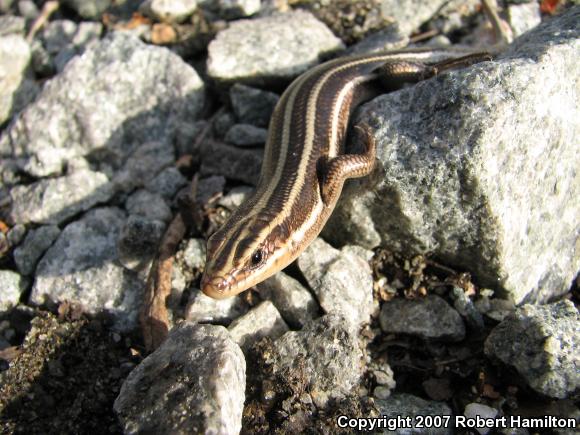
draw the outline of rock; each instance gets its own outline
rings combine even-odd
[[[508,5],[507,9],[510,26],[513,32],[514,37],[520,36],[522,34],[533,28],[541,23],[541,17],[539,4],[534,2],[518,4],[512,4]]]
[[[209,325],[197,325],[184,321],[172,330],[164,343],[136,367],[127,377],[115,402],[114,407],[126,434],[147,433],[198,433],[235,434],[240,431],[245,392],[246,366],[244,356],[224,327]]]
[[[376,400],[375,403],[382,418],[395,419],[399,416],[405,417],[409,417],[412,427],[400,428],[397,430],[389,430],[385,429],[379,433],[386,434],[401,434],[418,433],[430,435],[449,434],[453,434],[454,423],[452,410],[444,403],[435,401],[428,401],[412,395],[398,393],[384,400]],[[435,419],[441,419],[436,427],[427,428],[424,424],[422,428],[417,427],[417,416],[425,417],[430,415]],[[448,424],[444,424],[446,416],[449,416]]]
[[[362,354],[357,337],[350,324],[343,316],[333,313],[324,316],[309,323],[300,331],[290,331],[274,342],[274,348],[270,356],[274,375],[290,370],[294,371],[301,370],[306,390],[310,392],[313,400],[317,407],[324,408],[330,400],[334,399],[338,400],[350,394],[352,389],[357,385],[362,374]]]
[[[223,137],[227,132],[236,122],[235,116],[231,112],[225,111],[220,113],[216,116],[215,121],[213,124],[213,129],[218,137]]]
[[[89,47],[97,43],[103,30],[103,24],[96,22],[82,22],[78,24],[69,20],[55,20],[49,22],[41,34],[41,40],[48,54],[54,58],[55,69],[60,72],[64,69],[65,65],[75,56],[83,53]]]
[[[301,255],[297,261],[297,265],[316,295],[321,307],[326,313],[335,312],[340,313],[353,325],[361,325],[370,321],[371,314],[377,309],[373,297],[373,285],[372,272],[367,261],[357,255],[353,254],[344,248],[340,252],[318,237]]]
[[[11,34],[16,34],[22,36],[24,36],[26,25],[26,21],[23,17],[8,15],[2,15],[0,18],[0,36],[3,36]]]
[[[64,4],[74,10],[83,18],[88,19],[99,20],[104,12],[111,5],[111,0],[64,0]]]
[[[310,292],[296,280],[282,272],[279,272],[257,285],[261,297],[271,300],[279,311],[286,322],[292,327],[300,330],[304,325],[318,316],[319,308],[318,304]]]
[[[166,226],[164,222],[157,220],[151,220],[141,216],[131,215],[124,225],[121,231],[117,246],[117,251],[120,263],[128,269],[136,271],[145,270],[157,252],[157,248],[165,230]]]
[[[233,188],[225,195],[218,200],[218,205],[226,208],[231,211],[235,210],[238,207],[253,193],[254,189],[250,187],[246,186],[238,186]]]
[[[142,189],[132,194],[127,200],[125,205],[127,210],[130,214],[142,217],[152,221],[159,221],[167,223],[171,221],[173,215],[170,208],[161,195],[149,192],[148,190]]]
[[[25,289],[25,284],[21,276],[16,272],[9,270],[0,270],[0,314],[3,314],[11,309],[18,304],[22,293]]]
[[[464,412],[464,416],[468,419],[474,419],[476,422],[478,415],[481,419],[488,420],[493,420],[498,414],[497,409],[478,403],[469,403],[465,408]],[[490,428],[482,425],[474,428],[482,435],[485,435],[490,432]]]
[[[577,345],[580,339],[580,331],[578,327],[580,316],[573,303],[567,300],[544,306],[524,305],[493,329],[485,343],[485,352],[487,356],[500,360],[505,364],[515,368],[518,372],[534,390],[549,397],[564,398],[576,393],[580,387],[580,376],[578,376],[578,367],[580,363],[580,352]]]
[[[229,93],[230,99],[234,113],[239,121],[246,124],[251,124],[260,127],[267,127],[275,107],[279,99],[278,95],[274,93],[236,83],[230,89]]]
[[[23,275],[27,276],[33,274],[36,268],[38,261],[49,247],[52,245],[60,233],[60,229],[55,225],[47,225],[29,231],[22,245],[15,249],[13,254],[14,260],[19,272]]]
[[[19,15],[29,20],[33,20],[38,17],[40,12],[34,1],[30,0],[19,0],[17,6]]]
[[[472,300],[467,295],[464,290],[458,287],[453,287],[453,288],[450,294],[454,301],[454,309],[464,318],[468,325],[474,332],[481,333],[484,329],[484,322],[483,317],[476,307]]]
[[[193,269],[203,270],[205,266],[206,254],[206,241],[202,239],[192,238],[187,241],[185,248],[183,251],[183,257],[185,264],[188,268]]]
[[[401,34],[408,35],[419,28],[421,24],[427,21],[432,17],[448,2],[445,0],[415,0],[403,2],[395,0],[383,0],[381,3],[381,13],[384,18],[396,22],[400,28]]]
[[[209,176],[211,177],[204,178],[198,181],[197,187],[197,191],[195,197],[195,202],[199,204],[206,204],[213,198],[223,192],[226,182],[225,178],[222,176]]]
[[[164,0],[147,0],[141,4],[140,11],[146,15],[156,20],[171,23],[179,23],[183,22],[195,12],[197,8],[197,0],[174,0],[170,1]]]
[[[263,150],[247,149],[241,149],[237,147],[215,142],[206,144],[202,151],[202,162],[200,170],[202,175],[221,175],[232,180],[236,180],[251,184],[256,186],[259,176],[263,158]]]
[[[14,247],[20,244],[26,234],[26,229],[25,225],[20,224],[16,224],[7,232],[7,239],[10,246]]]
[[[15,222],[23,223],[58,224],[63,222],[81,212],[89,209],[97,204],[105,202],[112,197],[113,191],[106,175],[102,173],[88,170],[82,170],[69,175],[57,178],[44,179],[29,185],[16,186],[10,192],[12,203],[10,218]]]
[[[208,47],[208,74],[212,79],[225,84],[236,82],[247,84],[265,85],[288,81],[320,62],[321,58],[342,49],[344,45],[326,26],[314,18],[310,13],[302,11],[295,12],[248,20],[233,22],[228,29],[221,31]],[[279,47],[284,47],[283,54]]]
[[[261,0],[218,0],[217,3],[218,14],[225,19],[232,20],[250,16],[260,11],[261,4]]]
[[[79,220],[67,225],[51,248],[47,251],[37,266],[36,277],[30,297],[30,303],[38,305],[68,301],[80,305],[84,312],[91,314],[107,314],[113,318],[115,330],[128,331],[135,327],[141,302],[144,283],[133,273],[117,264],[116,244],[126,216],[120,209],[110,207],[91,210]]]
[[[229,129],[224,138],[225,142],[240,146],[247,146],[262,145],[266,143],[268,132],[266,129],[247,124],[235,124]]]
[[[147,183],[146,187],[148,191],[159,194],[167,199],[172,199],[182,187],[186,186],[188,183],[187,179],[182,175],[176,167],[169,167],[162,171],[157,176]]]
[[[191,294],[190,298],[185,311],[185,319],[192,322],[205,323],[229,324],[234,319],[247,312],[248,308],[239,297],[235,297],[221,300],[216,300],[205,295],[198,289],[194,289]]]
[[[125,192],[129,192],[134,189],[141,187],[148,183],[156,177],[156,175],[175,162],[175,157],[174,150],[167,137],[160,141],[154,141],[142,143],[126,160],[121,170],[115,174],[113,181],[117,189]]]
[[[235,342],[246,352],[254,343],[263,337],[267,336],[274,340],[283,335],[289,328],[274,305],[269,301],[264,301],[252,309],[242,316],[234,320],[228,327],[230,334]]]
[[[399,26],[395,25],[379,31],[365,38],[359,42],[351,46],[346,51],[347,55],[354,55],[381,52],[392,50],[400,49],[407,46],[409,43],[409,37],[406,35],[401,33]]]
[[[156,142],[169,145],[176,126],[196,118],[204,103],[203,84],[195,71],[178,57],[165,48],[146,45],[134,37],[123,33],[114,33],[69,62],[63,72],[45,84],[39,97],[21,113],[0,138],[0,158],[13,159],[22,170],[36,177],[60,174],[69,160],[90,155],[92,161],[115,168],[121,167],[127,157],[143,144]]]
[[[34,97],[36,88],[32,81],[28,80],[25,76],[31,57],[31,50],[29,45],[22,36],[15,34],[11,34],[0,37],[0,126],[12,116],[12,115],[20,110]]]
[[[382,180],[363,192],[353,183],[347,185],[323,235],[335,244],[356,243],[369,248],[380,245],[409,254],[430,252],[446,264],[472,272],[479,285],[501,290],[501,296],[519,303],[523,301],[544,301],[564,293],[580,267],[577,225],[580,203],[572,199],[579,196],[580,178],[577,146],[578,118],[574,84],[578,74],[579,8],[575,7],[520,37],[498,60],[441,75],[403,90],[382,96],[363,106],[356,121],[374,126],[378,149],[377,155],[385,172]],[[546,76],[560,78],[546,84]],[[547,118],[546,113],[558,114]]]
[[[416,300],[408,300],[400,298],[394,299],[383,304],[380,315],[381,329],[386,333],[405,334],[417,336],[423,339],[430,339],[450,341],[461,341],[465,336],[465,328],[462,320],[458,313],[453,309],[440,297],[436,295],[430,295]]]

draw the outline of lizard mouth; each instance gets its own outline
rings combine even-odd
[[[225,277],[219,276],[212,277],[204,273],[201,282],[201,289],[204,294],[214,299],[224,299],[236,295],[235,288],[237,283],[234,277],[231,274]]]

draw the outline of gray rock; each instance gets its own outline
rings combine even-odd
[[[250,124],[260,127],[267,127],[275,107],[279,99],[278,95],[274,93],[236,83],[230,88],[229,95],[233,110],[238,120],[243,123]]]
[[[11,8],[13,5],[14,0],[0,0],[0,13],[4,14],[8,14],[11,13]]]
[[[147,191],[149,190],[142,189],[133,193],[127,200],[125,206],[128,212],[132,215],[140,216],[151,221],[161,221],[167,223],[171,221],[172,217],[171,209],[161,195]]]
[[[25,224],[30,223],[53,224],[59,224],[81,212],[89,209],[97,204],[105,202],[112,197],[113,191],[108,179],[104,173],[87,170],[82,170],[69,175],[57,178],[44,179],[32,184],[17,186],[11,189],[10,194],[12,205],[10,212],[10,216],[13,221]]]
[[[578,373],[580,362],[580,352],[577,345],[580,340],[580,332],[579,326],[580,315],[572,302],[566,300],[544,306],[524,305],[493,329],[485,343],[485,354],[499,360],[505,364],[515,368],[518,372],[534,390],[549,397],[564,398],[577,392],[580,387],[580,377]]]
[[[225,19],[230,20],[246,17],[255,14],[260,11],[261,1],[259,0],[217,0],[217,6],[219,11],[219,15]]]
[[[20,0],[17,5],[18,11],[20,16],[22,16],[28,20],[33,20],[38,17],[40,12],[34,1],[30,0]]]
[[[147,183],[146,187],[150,192],[157,193],[168,199],[172,199],[181,188],[187,185],[188,181],[180,172],[177,168],[172,166],[160,172],[157,176]]]
[[[175,136],[176,134],[175,141],[177,152],[177,156],[192,155],[195,159],[200,151],[197,143],[197,139],[201,133],[205,130],[208,124],[208,120],[200,120],[195,122],[185,121],[179,124],[176,129]]]
[[[36,268],[37,262],[56,239],[60,233],[60,229],[54,225],[47,225],[29,231],[22,245],[15,249],[13,255],[15,263],[19,271],[23,275],[32,275]]]
[[[186,266],[192,269],[196,269],[201,270],[205,267],[206,253],[206,241],[202,239],[192,238],[187,241],[185,248],[183,251],[183,258]]]
[[[7,233],[7,239],[10,246],[14,247],[20,244],[26,234],[26,226],[18,223],[13,226]]]
[[[233,188],[226,194],[218,200],[218,205],[226,208],[231,211],[235,210],[238,207],[253,193],[254,189],[250,187],[246,186],[238,186]]]
[[[381,15],[387,19],[395,22],[399,25],[401,33],[406,35],[411,34],[414,30],[418,29],[420,25],[427,21],[437,13],[447,2],[446,0],[406,0],[401,2],[400,0],[383,0],[381,3]]]
[[[409,417],[412,427],[400,427],[395,430],[383,430],[380,434],[396,434],[400,435],[415,434],[438,435],[449,434],[453,434],[453,412],[444,402],[428,401],[409,394],[395,394],[384,400],[376,400],[375,403],[382,418],[386,418]],[[423,427],[419,429],[416,426],[417,421],[416,416],[432,416],[438,418],[448,416],[450,417],[448,426],[441,424],[442,427],[435,427],[429,428]]]
[[[128,269],[136,271],[145,270],[157,252],[158,245],[164,233],[166,226],[164,222],[157,220],[151,220],[141,216],[131,215],[124,225],[121,231],[117,246],[117,252],[120,263]]]
[[[86,19],[91,19],[98,20],[109,6],[111,5],[111,0],[65,0],[62,2],[74,10],[82,17]]]
[[[54,58],[54,66],[57,71],[62,71],[67,63],[75,56],[82,53],[89,47],[97,43],[103,30],[103,24],[96,22],[82,22],[79,24],[69,20],[55,20],[48,23],[41,34],[41,40],[48,54]]]
[[[236,120],[234,114],[228,111],[224,111],[216,116],[213,126],[214,131],[218,137],[223,137],[231,127],[235,124]]]
[[[116,173],[113,181],[116,187],[121,190],[127,192],[147,184],[152,180],[163,170],[170,165],[174,164],[175,158],[174,150],[166,138],[160,141],[154,141],[142,143],[127,159],[120,171]]]
[[[253,126],[249,124],[235,124],[229,129],[224,138],[225,142],[240,146],[248,146],[261,145],[265,144],[269,132],[266,129]]]
[[[416,300],[408,300],[400,298],[394,299],[383,304],[380,315],[380,322],[382,330],[387,333],[406,334],[417,336],[424,339],[433,339],[449,341],[461,341],[465,336],[465,327],[459,314],[453,309],[440,297],[436,295],[430,295]]]
[[[286,82],[318,63],[322,57],[342,49],[344,45],[326,26],[317,20],[309,13],[301,11],[250,20],[242,20],[232,23],[228,29],[221,31],[208,47],[208,75],[218,82],[226,83],[239,82],[247,84],[269,84],[279,82]],[[284,47],[283,52],[279,47]]]
[[[318,238],[301,254],[297,261],[298,266],[317,297],[321,307],[326,313],[335,312],[342,314],[352,325],[361,325],[370,321],[371,315],[377,308],[373,298],[373,285],[372,272],[366,260],[344,249],[340,251]]]
[[[0,36],[4,36],[10,34],[16,34],[24,37],[26,21],[23,17],[8,15],[2,15],[0,18]]]
[[[263,158],[263,150],[245,149],[216,142],[212,142],[205,145],[202,151],[202,163],[200,169],[201,175],[221,175],[229,179],[241,181],[252,185],[256,185],[258,180]]]
[[[350,394],[352,389],[358,384],[363,371],[362,362],[362,353],[356,334],[351,325],[344,317],[333,313],[324,316],[307,324],[302,331],[290,331],[285,334],[274,343],[274,348],[270,357],[274,374],[281,373],[290,369],[295,371],[302,366],[305,385],[317,407],[324,408],[329,400],[342,398]]]
[[[267,336],[274,340],[283,335],[289,328],[272,302],[268,301],[264,301],[252,309],[242,316],[234,320],[228,327],[230,334],[235,342],[246,352],[255,342],[264,337]]]
[[[480,285],[502,290],[504,295],[516,302],[543,301],[568,291],[569,284],[580,267],[577,226],[579,185],[577,141],[579,126],[574,84],[579,71],[578,56],[580,8],[574,7],[523,36],[498,61],[481,63],[470,68],[444,74],[401,91],[382,96],[363,106],[357,121],[378,127],[375,133],[384,178],[362,193],[355,182],[348,185],[323,235],[338,244],[353,242],[368,247],[382,245],[407,254],[433,252],[443,262],[472,272]],[[546,83],[545,76],[560,78]],[[558,115],[546,118],[548,112]]]
[[[140,11],[146,15],[156,20],[166,22],[174,22],[179,23],[184,21],[192,15],[197,8],[198,0],[175,0],[171,1],[163,0],[147,0],[141,4]]]
[[[453,287],[453,288],[450,294],[454,301],[454,308],[465,320],[471,329],[477,332],[483,332],[484,328],[484,322],[482,314],[477,309],[474,303],[464,291],[464,290],[458,287]]]
[[[211,325],[196,325],[184,321],[172,330],[166,340],[158,349],[139,364],[127,377],[115,402],[114,407],[126,434],[148,433],[173,434],[205,433],[210,434],[236,434],[240,431],[245,392],[246,366],[244,357],[238,345],[233,341],[225,328]]]
[[[225,178],[222,176],[209,176],[211,177],[204,178],[198,181],[197,190],[195,198],[196,203],[204,205],[217,195],[221,194],[223,192],[226,182]]]
[[[16,272],[9,270],[0,270],[0,314],[3,314],[11,309],[18,304],[21,295],[25,289],[25,284],[21,276]]]
[[[491,420],[495,418],[498,414],[498,410],[494,408],[478,403],[469,403],[465,408],[464,412],[464,416],[469,419],[473,419],[476,420],[478,416],[482,419],[487,420]],[[490,428],[485,426],[479,426],[474,428],[482,435],[485,435],[490,432]]]
[[[134,37],[123,33],[114,33],[71,61],[62,73],[46,83],[40,95],[0,137],[0,157],[14,159],[25,172],[38,177],[61,173],[66,162],[78,156],[90,156],[93,161],[119,168],[130,154],[142,144],[153,142],[170,143],[175,127],[187,120],[195,120],[204,103],[203,84],[195,71],[169,50],[144,44]]]
[[[281,271],[257,285],[261,297],[271,300],[279,311],[286,322],[292,327],[300,330],[304,325],[318,316],[319,308],[318,304],[310,292],[296,280],[282,272]]]
[[[377,32],[370,35],[359,42],[353,45],[346,50],[346,54],[352,55],[381,52],[391,50],[399,49],[405,47],[409,44],[409,37],[401,32],[398,25],[392,25],[383,30]]]
[[[107,314],[113,318],[115,328],[122,331],[128,331],[135,327],[141,302],[144,283],[132,272],[125,269],[116,263],[116,243],[125,219],[124,212],[115,208],[98,208],[90,211],[81,219],[66,226],[56,241],[46,253],[37,266],[36,279],[31,292],[30,303],[38,305],[68,301],[81,305],[84,311],[90,314]]]
[[[188,304],[185,311],[185,319],[192,322],[203,323],[229,324],[234,319],[248,311],[247,307],[239,297],[230,298],[221,300],[216,300],[204,295],[199,289],[194,289],[191,294]]]
[[[536,2],[529,2],[531,3],[517,4],[509,4],[507,8],[509,23],[514,37],[519,36],[540,24],[541,20],[541,16],[539,4]]]
[[[0,125],[6,121],[16,112],[21,109],[31,100],[34,95],[31,85],[25,76],[31,57],[31,50],[29,45],[22,36],[15,34],[10,34],[5,36],[0,37]]]

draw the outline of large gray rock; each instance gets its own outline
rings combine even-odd
[[[232,339],[224,327],[209,325],[196,325],[184,322],[171,331],[165,342],[153,353],[140,363],[127,377],[115,402],[114,409],[121,421],[126,434],[148,433],[167,434],[190,434],[195,433],[218,434],[236,434],[240,431],[245,392],[245,359],[239,347]]]
[[[565,398],[580,390],[580,375],[578,369],[580,365],[580,351],[577,346],[580,341],[580,315],[572,302],[565,300],[557,303],[545,306],[524,305],[495,328],[488,337],[485,344],[485,354],[516,369],[534,390],[551,397]]]
[[[327,313],[333,312],[342,314],[352,325],[359,326],[370,321],[371,314],[378,308],[373,299],[373,285],[372,272],[366,259],[352,252],[348,247],[338,250],[318,238],[304,251],[297,261],[298,266],[315,294],[323,310]]]
[[[267,362],[271,363],[274,374],[283,373],[289,370],[303,370],[305,384],[317,407],[323,407],[332,399],[342,399],[358,384],[363,371],[362,360],[362,353],[356,334],[349,323],[343,316],[336,314],[329,314],[307,324],[302,331],[290,331],[285,334],[274,343],[274,349]]]
[[[15,249],[13,255],[16,266],[20,273],[24,275],[31,275],[35,270],[38,261],[44,253],[52,244],[56,239],[60,233],[60,229],[55,225],[46,225],[29,231],[23,243]]]
[[[465,326],[458,312],[453,309],[440,297],[436,295],[431,295],[415,300],[409,300],[398,298],[384,303],[381,310],[380,319],[381,329],[387,333],[400,333],[418,336],[424,339],[433,339],[455,341],[461,341],[465,336]]]
[[[5,36],[0,37],[0,126],[9,119],[12,114],[23,108],[25,104],[29,102],[35,94],[36,88],[32,81],[26,79],[25,74],[31,58],[31,49],[24,37],[16,34],[10,34]]]
[[[92,314],[107,314],[113,318],[115,328],[125,332],[136,326],[137,316],[141,302],[144,283],[134,273],[123,268],[117,262],[116,248],[117,240],[125,219],[124,213],[116,208],[100,208],[92,210],[80,219],[67,225],[51,248],[47,251],[37,266],[36,277],[30,297],[30,302],[37,305],[68,301],[80,305],[85,312]]]
[[[144,44],[135,37],[122,33],[114,33],[69,62],[63,72],[45,84],[41,94],[0,137],[0,158],[14,159],[25,172],[37,177],[60,174],[68,161],[79,156],[90,156],[92,161],[119,168],[124,161],[140,144],[154,141],[169,143],[178,125],[196,118],[204,103],[203,83],[193,69],[169,50]]]
[[[22,294],[25,289],[25,285],[24,282],[19,274],[10,270],[0,270],[0,315],[17,305]]]
[[[286,82],[318,63],[322,57],[343,48],[342,42],[322,23],[313,17],[310,13],[302,11],[249,20],[241,20],[233,23],[228,29],[221,31],[208,47],[208,75],[218,82],[227,83],[237,82],[262,85],[280,82]]]
[[[373,187],[362,192],[351,182],[323,234],[337,243],[357,242],[371,248],[380,244],[408,254],[431,252],[445,263],[472,271],[478,284],[502,290],[513,301],[542,301],[565,292],[580,267],[580,252],[577,248],[580,186],[579,158],[577,138],[580,134],[577,94],[580,7],[575,7],[522,37],[498,60],[442,75],[401,91],[379,97],[363,107],[357,120],[374,126],[382,177]]]
[[[381,13],[384,18],[398,23],[401,33],[408,35],[422,24],[427,21],[438,12],[441,7],[448,3],[448,0],[381,0]]]
[[[53,224],[59,224],[81,212],[89,209],[97,204],[105,202],[113,196],[113,190],[106,175],[102,173],[88,170],[82,170],[69,175],[57,178],[43,179],[33,184],[16,186],[9,191],[12,202],[10,217],[14,222],[25,224],[30,223]]]

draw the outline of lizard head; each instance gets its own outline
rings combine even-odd
[[[210,237],[207,244],[207,253],[205,270],[201,282],[201,288],[204,294],[215,299],[223,299],[234,296],[266,279],[283,268],[293,260],[291,253],[285,248],[283,236],[280,226],[271,227],[271,219],[262,218],[254,216],[240,219],[232,216],[224,226]]]

